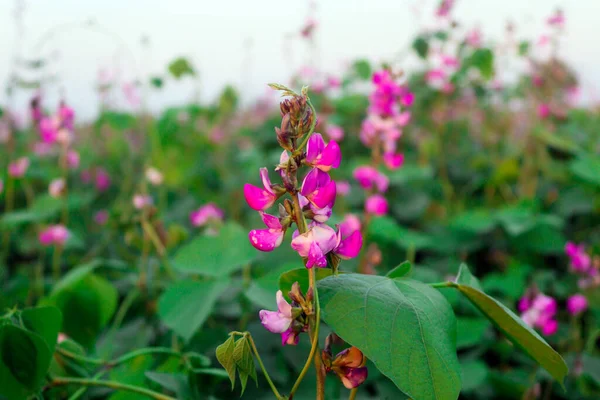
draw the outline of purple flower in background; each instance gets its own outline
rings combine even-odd
[[[278,218],[272,215],[260,212],[263,221],[267,227],[267,229],[263,229],[253,230],[249,232],[249,240],[253,247],[264,252],[269,252],[280,246],[283,240],[285,233],[285,229]]]
[[[404,161],[404,154],[400,153],[398,153],[388,152],[383,155],[383,159],[384,163],[389,169],[393,170],[397,169],[402,166],[402,165]]]
[[[96,171],[95,178],[95,184],[96,188],[100,191],[105,191],[110,187],[111,183],[111,179],[109,175],[104,169],[100,168],[99,167]]]
[[[109,214],[107,210],[98,210],[94,215],[94,222],[99,225],[104,225],[108,222]]]
[[[533,298],[526,300],[521,299],[519,302],[519,309],[521,312],[521,319],[528,325],[540,329],[544,335],[549,336],[554,334],[558,328],[558,323],[555,318],[557,310],[557,304],[555,299],[549,296],[539,293]]]
[[[153,201],[152,197],[148,195],[137,194],[133,196],[132,202],[135,208],[139,210],[143,209],[153,204]]]
[[[80,161],[80,156],[78,152],[74,150],[69,150],[66,157],[67,159],[67,165],[69,169],[76,169],[79,167]]]
[[[339,126],[332,124],[328,124],[326,129],[326,133],[328,137],[332,140],[337,141],[341,141],[344,137],[344,130]]]
[[[69,231],[62,225],[53,225],[48,227],[39,234],[39,240],[41,244],[45,246],[56,245],[61,246],[65,244],[70,235]]]
[[[385,175],[381,173],[375,168],[371,166],[360,166],[355,169],[353,175],[362,188],[367,190],[375,188],[380,192],[384,192],[387,190],[389,183],[389,179]]]
[[[589,270],[591,265],[591,260],[590,256],[586,253],[585,248],[583,244],[578,245],[572,242],[567,242],[565,246],[565,252],[570,259],[571,269],[576,272],[585,272]]]
[[[193,226],[198,227],[204,226],[212,221],[222,221],[224,217],[224,212],[216,204],[212,203],[207,203],[207,204],[190,213],[190,221]]]
[[[16,178],[20,178],[24,176],[30,164],[29,158],[25,157],[22,157],[10,163],[8,167],[8,173],[11,177]]]
[[[377,216],[382,216],[387,214],[388,210],[388,204],[387,200],[383,196],[379,194],[375,194],[367,198],[365,205],[365,211],[368,213],[373,214]]]
[[[568,298],[567,303],[567,308],[568,312],[572,315],[579,315],[587,309],[588,305],[587,299],[584,295],[580,294],[576,294]]]

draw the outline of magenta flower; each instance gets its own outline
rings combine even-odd
[[[56,142],[58,138],[58,130],[60,126],[60,121],[56,118],[45,117],[40,120],[39,127],[40,135],[43,142],[51,144]]]
[[[383,196],[379,194],[375,194],[367,198],[365,205],[365,211],[368,213],[373,214],[377,216],[382,216],[387,214],[388,210],[388,204],[387,200]]]
[[[543,103],[539,105],[538,104],[537,112],[538,116],[543,119],[549,117],[551,112],[549,104]]]
[[[567,242],[565,246],[565,252],[570,259],[571,267],[573,271],[582,273],[588,271],[591,265],[591,259],[589,255],[585,252],[585,248],[583,244],[579,245],[572,242]]]
[[[109,188],[111,184],[111,180],[109,175],[108,174],[104,169],[100,168],[96,170],[95,178],[95,182],[96,188],[100,191],[105,191]]]
[[[222,221],[224,217],[224,211],[217,206],[216,204],[212,203],[207,203],[207,204],[190,213],[190,221],[193,226],[198,227],[204,226],[212,221]]]
[[[308,231],[303,234],[299,234],[295,231],[291,244],[292,248],[299,253],[300,256],[307,258],[306,267],[311,268],[316,265],[318,267],[326,267],[327,263],[326,254],[335,249],[338,244],[338,236],[332,228],[326,225],[314,224]]]
[[[308,201],[308,199],[300,194],[299,195],[299,199],[301,208],[306,212],[306,208],[307,204],[310,212],[307,216],[317,222],[322,223],[327,221],[331,217],[333,204],[329,204],[322,208],[317,207]],[[337,182],[336,185],[337,188]]]
[[[343,259],[349,259],[358,256],[362,247],[363,239],[360,229],[360,224],[358,230],[351,231],[355,227],[346,225],[343,229],[341,225],[338,227],[337,238],[337,244],[333,251],[336,254]]]
[[[278,218],[272,215],[260,212],[263,221],[267,227],[266,229],[253,230],[249,232],[249,239],[252,246],[261,251],[265,252],[269,252],[280,246],[283,240],[285,234],[285,230]]]
[[[48,227],[40,233],[38,238],[41,244],[44,246],[56,245],[61,246],[65,244],[70,235],[69,231],[62,225],[53,225]]]
[[[405,107],[411,107],[414,102],[415,97],[414,93],[408,90],[405,90],[403,94],[401,95],[400,100],[400,104]]]
[[[389,179],[385,175],[381,173],[375,168],[371,166],[360,166],[355,169],[353,175],[354,177],[363,188],[369,190],[375,188],[380,192],[384,192],[387,190],[389,183]]]
[[[400,153],[396,153],[390,152],[389,153],[385,153],[383,156],[383,160],[385,164],[389,169],[393,170],[397,169],[402,166],[402,165],[404,161],[404,154]]]
[[[317,168],[327,173],[331,168],[335,168],[339,167],[341,160],[341,152],[338,144],[332,140],[326,146],[321,134],[315,132],[308,140],[305,163],[308,165]]]
[[[553,335],[558,328],[558,323],[555,318],[557,310],[557,304],[555,299],[540,293],[536,295],[533,299],[527,300],[521,299],[519,303],[519,309],[522,313],[520,318],[528,325],[540,329],[543,334],[547,336]]]
[[[107,210],[98,210],[94,215],[94,222],[99,225],[104,225],[108,222],[109,214]]]
[[[20,178],[24,176],[26,172],[29,167],[30,163],[29,159],[26,157],[21,157],[15,161],[10,163],[8,167],[8,173],[11,177],[16,178]]]
[[[336,190],[336,185],[327,173],[318,168],[313,168],[306,176],[303,181],[300,193],[304,196],[314,205],[319,208],[331,207],[335,204]]]
[[[58,111],[58,118],[60,119],[61,125],[67,129],[71,130],[73,129],[74,117],[74,110],[63,103],[60,104]]]
[[[356,231],[360,231],[362,226],[360,219],[354,214],[346,214],[343,220],[339,225],[339,229],[343,236],[348,236]]]
[[[585,296],[581,294],[576,294],[568,298],[567,303],[567,308],[568,312],[572,315],[577,315],[583,312],[587,309],[588,305],[587,300]]]
[[[557,10],[554,14],[547,19],[547,23],[551,26],[555,26],[561,28],[564,26],[565,22],[565,18],[564,14],[562,10]]]
[[[263,185],[263,189],[250,184],[244,184],[244,196],[249,206],[253,209],[259,211],[263,211],[272,206],[279,196],[273,190],[268,176],[268,172],[267,168],[260,168],[260,174]]]
[[[292,315],[292,307],[284,298],[281,290],[277,290],[276,297],[278,310],[276,311],[260,310],[259,315],[262,325],[269,331],[273,333],[278,333],[282,334],[282,344],[294,344],[298,341],[294,334],[291,326],[294,319]],[[289,343],[290,339],[291,335],[293,343]]]

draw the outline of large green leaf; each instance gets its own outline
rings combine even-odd
[[[50,365],[52,353],[42,337],[36,334],[12,325],[2,325],[0,329],[0,399],[3,395],[8,399],[24,399],[38,390]]]
[[[204,235],[197,237],[190,242],[180,248],[175,255],[173,262],[174,267],[181,271],[189,273],[194,273],[216,277],[227,276],[233,272],[238,270],[250,262],[260,253],[251,246],[248,240],[247,233],[243,228],[236,224],[230,223],[223,226],[217,235]]]
[[[572,173],[579,178],[587,182],[596,186],[600,186],[600,174],[597,172],[600,171],[600,159],[596,156],[589,155],[585,154],[581,154],[569,166]]]
[[[317,283],[323,319],[342,339],[361,350],[376,366],[380,371],[394,382],[403,393],[417,400],[436,399],[457,399],[461,386],[460,368],[456,353],[456,321],[451,307],[442,295],[426,285],[416,281],[357,274],[344,274],[326,278]]]
[[[308,277],[309,273],[307,268],[298,268],[282,273],[279,279],[279,288],[286,297],[287,297],[294,283],[298,282],[300,288],[305,295],[309,287],[309,279]],[[332,275],[332,270],[328,268],[317,268],[315,271],[315,279],[318,281]]]
[[[470,272],[467,266],[462,264],[455,282],[451,283],[500,330],[504,333],[509,340],[524,351],[550,373],[561,384],[568,371],[567,365],[559,354],[540,336],[509,309],[499,302],[482,291],[477,279]]]
[[[63,316],[63,332],[85,346],[90,347],[95,342],[98,335],[106,325],[116,310],[118,299],[118,293],[113,284],[101,276],[94,274],[92,266],[83,266],[70,271],[55,287],[49,297],[42,301],[42,305],[54,305],[60,310]]]
[[[163,322],[176,333],[183,337],[187,342],[202,325],[210,314],[218,298],[224,290],[228,287],[229,282],[226,278],[221,280],[200,282],[196,281],[185,281],[177,282],[168,287],[166,291],[160,297],[158,303],[158,313]]]
[[[22,310],[20,317],[25,328],[37,334],[42,337],[48,346],[51,353],[53,353],[57,342],[58,334],[61,328],[62,322],[62,315],[59,309],[55,307],[38,307]]]

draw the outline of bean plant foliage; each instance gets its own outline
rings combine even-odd
[[[16,109],[12,100],[0,106],[0,400],[145,399],[350,399],[480,400],[487,399],[597,399],[600,395],[600,157],[600,119],[597,104],[580,101],[585,88],[558,50],[567,20],[561,9],[546,18],[541,38],[526,38],[511,24],[504,37],[490,38],[479,27],[459,24],[451,0],[436,4],[433,28],[417,33],[398,57],[379,63],[360,57],[335,74],[306,65],[287,82],[269,84],[269,95],[244,105],[235,87],[227,86],[214,101],[197,101],[151,114],[145,104],[173,85],[199,85],[203,70],[182,54],[152,75],[123,82],[119,74],[100,74],[96,87],[100,106],[96,120],[83,122],[67,93],[58,104],[45,94],[55,89],[53,57],[19,61],[8,84],[8,96],[18,92],[30,96],[29,109]],[[319,24],[311,16],[296,35],[314,47]],[[113,100],[122,97],[126,110]]]

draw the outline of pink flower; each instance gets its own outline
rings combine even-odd
[[[407,107],[411,107],[414,102],[415,97],[414,93],[407,90],[401,95],[400,100],[400,102],[402,106]]]
[[[69,169],[76,169],[79,167],[80,161],[80,156],[78,152],[74,150],[69,150],[66,155],[67,159],[67,165]]]
[[[280,246],[284,238],[285,230],[278,218],[272,215],[260,212],[263,221],[267,227],[266,229],[253,230],[249,232],[249,240],[253,247],[264,252],[269,252]]]
[[[326,133],[329,138],[335,141],[341,141],[344,137],[344,133],[343,129],[339,126],[332,124],[328,124],[326,129]]]
[[[336,193],[341,195],[346,197],[349,193],[351,189],[350,183],[346,181],[337,181],[336,184]]]
[[[67,335],[61,332],[59,332],[57,338],[57,344],[59,344],[69,339]]]
[[[538,294],[532,299],[525,300],[521,299],[519,303],[519,309],[522,313],[520,318],[528,325],[540,329],[544,335],[548,336],[554,334],[558,327],[558,323],[555,318],[557,310],[557,304],[555,299],[541,293]]]
[[[58,111],[58,117],[60,120],[62,126],[69,130],[73,130],[74,116],[74,110],[63,103],[61,103],[61,104]]]
[[[308,231],[303,234],[296,234],[291,243],[292,248],[299,253],[300,256],[307,258],[306,267],[311,268],[316,265],[318,267],[326,267],[327,263],[326,254],[332,251],[338,244],[338,236],[333,229],[326,225],[322,225],[314,224]]]
[[[260,174],[263,185],[263,189],[250,184],[244,184],[244,195],[247,202],[252,209],[259,211],[265,210],[273,205],[279,196],[273,191],[268,175],[268,171],[267,168],[260,168]]]
[[[369,113],[376,114],[384,117],[388,116],[392,116],[398,113],[397,106],[398,97],[403,94],[403,89],[399,84],[395,82],[389,71],[385,70],[381,70],[381,71],[374,73],[372,80],[376,87],[369,97],[370,102]]]
[[[357,231],[361,231],[361,222],[359,218],[354,214],[346,214],[343,220],[339,225],[339,229],[343,236],[347,236]]]
[[[21,157],[15,161],[10,163],[8,167],[8,173],[11,177],[16,178],[20,178],[24,176],[30,164],[29,158],[25,157]]]
[[[388,204],[387,200],[383,196],[379,194],[375,194],[366,199],[365,206],[365,211],[368,213],[373,214],[377,216],[382,216],[387,214],[388,210]]]
[[[576,294],[568,298],[567,303],[567,308],[568,312],[572,315],[577,315],[583,312],[587,309],[588,304],[587,300],[585,296],[581,294]]]
[[[55,198],[61,197],[64,193],[66,188],[66,183],[64,179],[62,178],[57,178],[50,182],[48,190],[50,195]]]
[[[329,76],[327,79],[327,86],[331,89],[339,88],[341,85],[341,80],[337,77],[333,76]]]
[[[441,60],[443,65],[447,67],[453,68],[457,68],[460,64],[458,59],[455,57],[448,55],[441,55]]]
[[[327,173],[331,168],[335,168],[339,167],[341,160],[341,152],[338,144],[332,140],[326,146],[321,134],[315,132],[308,140],[305,163],[308,165],[317,168]]]
[[[567,242],[565,246],[565,252],[570,259],[571,267],[573,271],[582,273],[588,271],[591,266],[591,259],[589,255],[585,252],[585,248],[583,244],[579,245],[572,242]]]
[[[367,367],[362,366],[364,362],[364,357],[361,351],[357,347],[352,347],[344,350],[337,354],[333,362],[326,364],[326,371],[332,371],[339,377],[343,384],[348,389],[352,389],[358,387],[367,379],[368,373]]]
[[[553,319],[545,321],[541,327],[541,329],[542,333],[547,336],[551,336],[551,335],[555,334],[558,329],[558,324],[557,320]]]
[[[224,212],[216,204],[212,203],[208,203],[190,214],[190,220],[192,225],[198,227],[203,226],[212,221],[222,221],[224,217]]]
[[[133,83],[125,83],[122,87],[123,92],[127,101],[131,106],[136,107],[140,104],[141,101],[136,87]]]
[[[336,195],[336,185],[327,173],[318,168],[313,168],[306,176],[303,181],[300,193],[308,199],[312,204],[318,208],[333,207]]]
[[[152,184],[156,186],[162,184],[163,180],[163,176],[161,172],[157,169],[153,167],[150,167],[146,169],[145,176],[146,174],[146,179]]]
[[[99,225],[104,225],[108,222],[109,214],[107,210],[98,210],[94,215],[94,222]]]
[[[284,298],[281,290],[278,290],[276,294],[276,298],[278,310],[276,311],[260,310],[259,315],[262,324],[269,332],[283,334],[290,329],[294,319],[292,315],[292,307]],[[283,345],[288,341],[286,336]],[[283,335],[282,334],[282,339],[284,339]]]
[[[111,181],[110,177],[107,172],[103,169],[100,168],[96,170],[95,181],[96,188],[100,191],[104,191],[108,189],[110,187]]]
[[[469,45],[475,48],[477,48],[481,47],[482,41],[482,37],[481,30],[478,28],[474,28],[467,34],[466,41]]]
[[[547,19],[547,23],[551,26],[555,26],[561,28],[564,26],[565,22],[565,18],[564,14],[562,10],[557,10],[554,14]]]
[[[347,224],[343,228],[341,224],[338,228],[337,237],[337,242],[336,246],[333,250],[333,252],[343,259],[349,259],[358,256],[362,247],[363,239],[362,234],[360,231],[360,221],[358,221],[358,229],[354,229],[356,226],[349,226],[348,223],[355,225],[356,221],[352,221],[345,223]]]
[[[445,17],[449,15],[454,4],[455,0],[442,0],[439,5],[436,11],[436,15],[439,17]]]
[[[544,103],[540,104],[539,104],[537,109],[537,113],[540,118],[544,119],[550,116],[550,107],[548,104]]]
[[[402,166],[404,159],[404,154],[400,153],[385,153],[383,156],[383,160],[385,164],[389,169],[394,170]]]
[[[61,246],[65,244],[70,235],[69,231],[62,225],[52,225],[43,230],[39,235],[39,239],[40,243],[44,246],[56,245]]]
[[[388,178],[383,174],[379,172],[376,168],[369,166],[360,166],[355,169],[353,175],[359,184],[365,189],[369,190],[375,187],[378,191],[383,193],[387,190],[389,183]]]
[[[56,118],[45,117],[40,120],[39,127],[40,135],[43,142],[51,144],[56,142],[58,138],[58,130],[60,126],[60,121]]]

